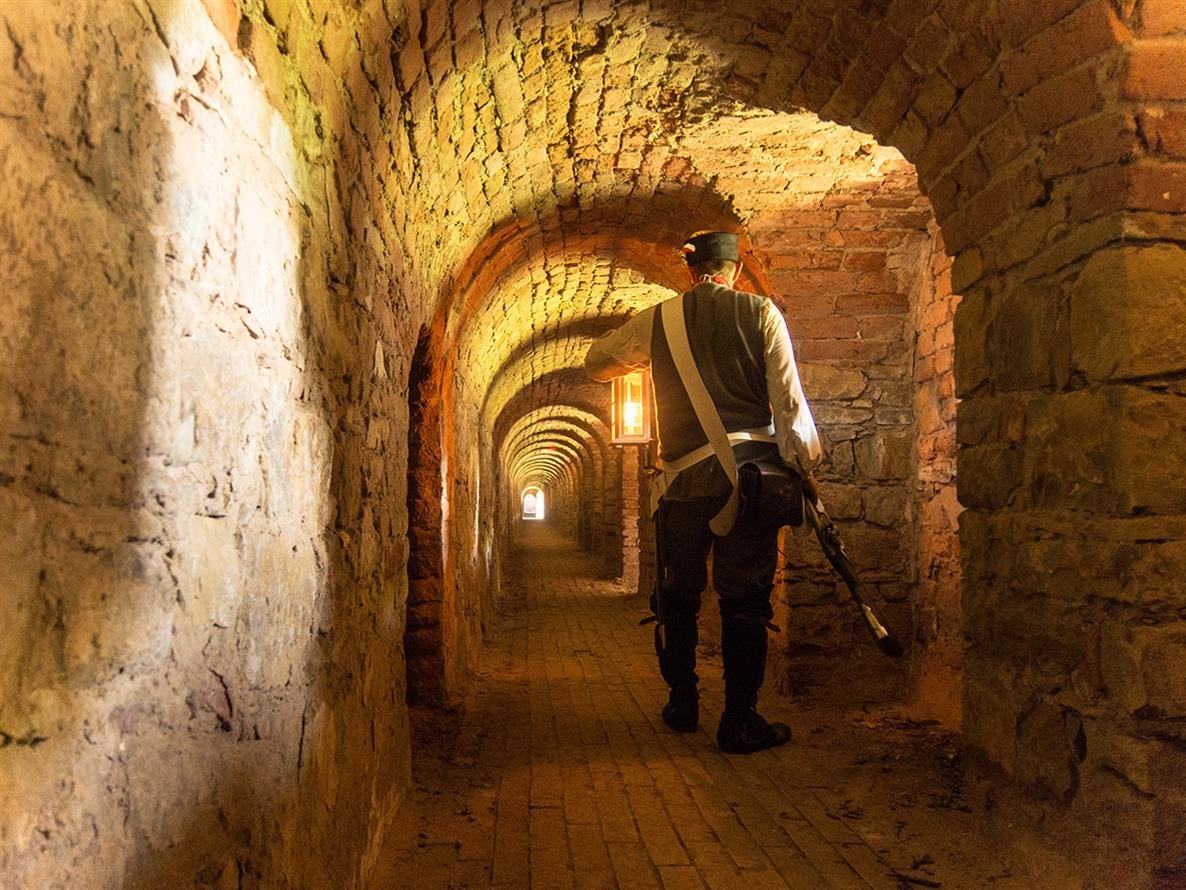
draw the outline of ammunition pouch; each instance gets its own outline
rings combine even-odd
[[[779,463],[750,461],[738,466],[737,481],[741,503],[738,519],[765,528],[798,527],[804,523],[804,498],[801,475]]]

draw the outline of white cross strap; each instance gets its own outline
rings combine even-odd
[[[726,536],[735,524],[739,506],[739,498],[737,466],[729,435],[725,429],[719,413],[707,390],[696,364],[689,342],[683,304],[684,296],[665,301],[660,309],[665,336],[677,371],[701,426],[713,451],[733,486],[729,499],[710,523],[711,529],[716,536]]]

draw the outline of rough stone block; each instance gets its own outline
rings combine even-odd
[[[986,351],[993,381],[1001,391],[1047,388],[1066,376],[1066,320],[1059,287],[1056,282],[1046,281],[1039,283],[1028,283],[994,296]]]
[[[859,397],[865,389],[866,383],[865,375],[859,370],[839,368],[832,365],[805,363],[798,365],[805,393],[809,400],[850,399]]]
[[[1077,787],[1079,764],[1086,755],[1087,742],[1082,720],[1078,713],[1047,698],[1041,698],[1017,718],[1017,754],[1014,767],[1016,776],[1023,781],[1035,785],[1057,799],[1067,800]]]
[[[965,294],[954,316],[955,340],[959,347],[955,350],[955,366],[956,394],[962,398],[969,396],[982,387],[990,378],[991,373],[987,348],[988,312],[987,301],[982,293]]]
[[[1139,508],[1172,514],[1184,512],[1186,501],[1186,474],[1181,451],[1166,447],[1166,443],[1180,441],[1186,436],[1186,406],[1180,398],[1131,386],[1112,386],[1038,398],[1028,405],[1026,419],[1028,434],[1023,468],[1036,505],[1125,513]]]
[[[1179,720],[1186,716],[1186,631],[1174,626],[1149,626],[1141,624],[1132,624],[1125,627],[1104,627],[1101,651],[1101,662],[1104,683],[1118,706],[1129,713],[1142,712],[1149,718]]]
[[[956,480],[959,500],[965,507],[976,507],[993,509],[1006,506],[1022,482],[1023,451],[1015,446],[1006,442],[965,447],[960,450]]]
[[[858,440],[855,447],[857,464],[863,474],[874,479],[885,479],[904,478],[910,473],[913,456],[913,436],[910,430],[904,431],[884,431]]]
[[[1093,379],[1104,380],[1186,371],[1186,298],[1186,249],[1177,245],[1161,244],[1147,247],[1118,247],[1098,252],[1090,258],[1071,291],[1070,327],[1073,364]]]
[[[866,507],[865,512],[867,521],[880,526],[904,529],[911,520],[907,492],[901,488],[886,489],[878,488],[869,490],[865,497]]]
[[[963,730],[968,743],[983,752],[989,760],[1007,769],[1015,762],[1016,742],[1015,728],[1017,715],[1021,712],[1021,704],[1000,681],[992,679],[999,665],[978,657],[973,651],[966,655],[964,665],[966,673],[964,685]]]

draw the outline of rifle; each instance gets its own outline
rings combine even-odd
[[[895,658],[901,657],[904,651],[900,641],[878,619],[872,610],[863,600],[860,590],[860,583],[850,559],[847,554],[835,523],[827,513],[821,499],[805,496],[807,519],[814,530],[826,557],[844,581],[860,611],[865,625],[870,632],[878,648],[886,655]]]

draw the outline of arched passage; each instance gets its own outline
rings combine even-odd
[[[407,721],[396,674],[408,563],[404,376],[427,322],[440,363],[442,604],[454,625],[441,674],[457,689],[476,658],[501,568],[493,549],[497,462],[486,439],[509,406],[562,396],[578,338],[526,358],[571,301],[606,290],[605,265],[570,245],[612,230],[649,246],[619,250],[631,306],[580,303],[579,317],[618,316],[644,302],[640,286],[665,286],[661,245],[704,225],[744,227],[823,393],[832,426],[854,435],[831,442],[833,496],[862,529],[861,550],[878,552],[879,593],[891,598],[905,562],[891,520],[905,488],[923,529],[960,517],[965,633],[963,728],[996,796],[1025,788],[1067,851],[1101,880],[1179,881],[1182,819],[1180,720],[1183,467],[1163,444],[1181,437],[1183,165],[1180,14],[1174,3],[794,0],[705,2],[243,3],[221,0],[179,6],[91,1],[18,4],[2,11],[6,229],[5,347],[6,443],[0,478],[20,639],[6,646],[4,732],[4,815],[16,814],[14,884],[48,884],[63,874],[60,850],[88,838],[65,879],[104,884],[139,879],[133,859],[182,838],[168,862],[202,875],[281,874],[298,884],[366,878],[406,784]],[[950,290],[963,296],[948,345],[950,297],[902,303],[899,273],[931,232],[927,208],[886,183],[913,186],[915,171],[953,265]],[[136,819],[165,751],[184,769],[153,798],[212,834]],[[950,410],[943,367],[953,362],[959,397],[959,505],[950,498]],[[83,344],[117,315],[115,330],[145,344],[86,363]],[[899,362],[900,316],[912,317],[911,386],[881,369]],[[936,589],[950,576],[953,551],[938,546],[917,559]],[[503,302],[523,335],[482,351]],[[262,807],[236,785],[244,764],[272,790]],[[827,613],[830,591],[815,577],[817,603],[795,603],[799,614]],[[877,173],[838,183],[830,173],[865,159]],[[124,232],[83,255],[76,234]],[[911,460],[931,470],[906,483],[896,469]],[[933,281],[945,280],[944,260],[932,250]]]

